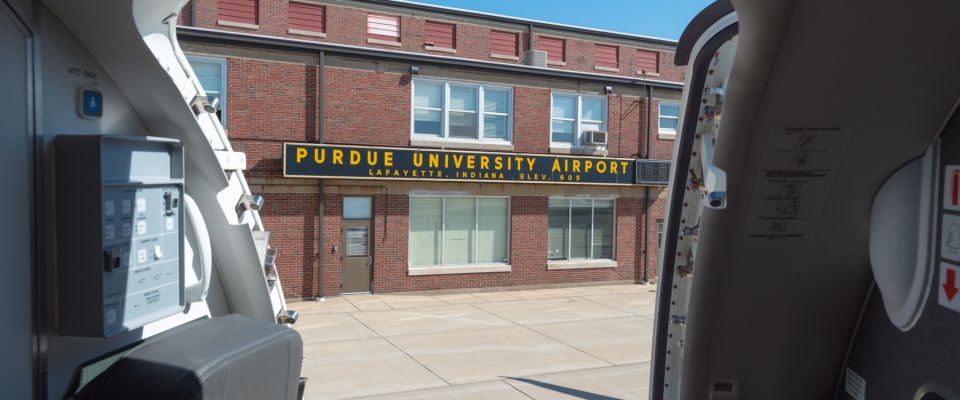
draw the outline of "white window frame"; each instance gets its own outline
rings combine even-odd
[[[617,202],[615,198],[589,198],[567,197],[551,197],[547,200],[566,200],[568,213],[567,242],[567,253],[564,259],[548,259],[548,262],[565,262],[570,261],[574,262],[583,261],[603,260],[616,261],[617,249]],[[573,260],[570,258],[572,235],[570,235],[572,220],[572,200],[591,200],[591,206],[590,247],[590,257],[583,260]],[[609,200],[613,202],[612,212],[613,214],[613,228],[612,235],[613,239],[612,250],[612,258],[608,259],[604,258],[598,259],[594,257],[593,234],[595,223],[595,202],[598,200]],[[548,204],[548,229],[549,227],[549,202]]]
[[[513,133],[514,95],[513,88],[508,86],[493,85],[456,81],[430,79],[426,78],[414,78],[411,85],[411,114],[410,125],[411,139],[428,140],[440,140],[452,142],[471,143],[478,143],[513,144]],[[477,88],[477,109],[476,113],[477,123],[477,138],[453,138],[449,136],[450,86]],[[440,109],[423,107],[417,107],[415,101],[416,86],[418,82],[426,82],[442,85],[442,100]],[[441,137],[430,134],[420,134],[415,131],[415,113],[416,109],[435,111],[441,111]],[[484,138],[483,117],[486,115],[507,116],[507,126],[506,139],[496,138]],[[507,113],[496,113],[484,111],[484,92],[489,89],[508,92],[507,101]],[[456,112],[465,112],[460,110],[452,110]]]
[[[221,126],[225,128],[227,124],[227,62],[226,58],[194,55],[186,55],[187,59],[191,64],[191,70],[193,62],[199,62],[215,64],[220,64],[220,70],[221,80],[220,105],[221,110],[220,118]]]
[[[607,127],[608,111],[608,100],[607,96],[594,95],[588,94],[569,92],[553,91],[550,97],[550,126],[549,131],[551,147],[561,147],[578,148],[587,147],[583,145],[583,133],[582,122],[595,123],[599,122],[602,131],[608,131]],[[553,115],[554,105],[554,97],[558,95],[569,97],[576,97],[575,119],[563,118],[558,118]],[[552,128],[554,120],[563,121],[575,121],[575,143],[561,142],[557,142],[553,140],[553,132]],[[586,120],[582,118],[582,105],[584,97],[589,98],[602,99],[603,103],[603,109],[602,114],[604,118],[602,121],[592,120]],[[600,149],[606,149],[606,145],[603,145]]]
[[[676,135],[677,131],[675,130],[677,129],[663,128],[661,122],[664,118],[677,120],[677,125],[679,128],[679,115],[681,111],[680,104],[679,102],[669,101],[660,101],[658,105],[658,133],[668,135]],[[672,116],[664,116],[662,111],[664,105],[673,105],[677,106],[678,111],[678,115],[676,117]]]
[[[511,252],[512,208],[511,202],[509,196],[478,196],[456,195],[409,195],[409,202],[412,202],[414,198],[441,198],[441,233],[439,241],[440,249],[440,263],[433,265],[413,265],[410,261],[411,237],[409,223],[408,224],[408,269],[413,269],[439,267],[473,266],[482,265],[509,265]],[[506,215],[507,219],[506,234],[507,241],[506,246],[506,260],[503,262],[494,262],[459,264],[445,264],[445,251],[446,211],[446,200],[449,198],[470,198],[475,199],[475,231],[479,231],[479,199],[484,198],[495,198],[506,199],[507,203]],[[475,256],[477,255],[479,241],[475,238],[473,243]]]

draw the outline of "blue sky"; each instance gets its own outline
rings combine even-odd
[[[677,39],[690,20],[714,0],[411,0],[418,2],[512,16],[628,33],[672,39]]]

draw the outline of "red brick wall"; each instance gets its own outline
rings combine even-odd
[[[515,86],[514,94],[513,140],[515,151],[523,153],[548,153],[550,141],[549,137],[551,114],[550,116],[551,93],[550,89]]]
[[[341,267],[340,252],[334,248],[342,250],[342,238],[341,234],[342,224],[342,196],[338,195],[324,195],[323,229],[324,241],[324,245],[320,253],[323,259],[324,296],[336,295],[340,293],[340,283]],[[284,294],[288,297],[292,296]]]
[[[193,15],[193,7],[194,3],[191,1],[186,4],[181,10],[180,14],[178,16],[178,25],[183,26],[193,26],[194,22]]]
[[[608,96],[608,119],[607,126],[609,135],[607,148],[611,157],[639,157],[642,153],[643,139],[646,128],[644,124],[646,111],[646,100],[641,97],[616,95],[618,96]]]
[[[254,29],[223,26],[217,24],[217,0],[194,0],[196,6],[194,14],[192,3],[186,4],[180,20],[182,25],[236,32],[328,42],[393,50],[398,50],[515,64],[520,62],[490,57],[489,34],[491,29],[511,31],[500,27],[493,27],[477,23],[466,23],[435,18],[431,20],[457,23],[457,54],[425,50],[423,26],[426,18],[398,13],[401,18],[401,47],[367,43],[366,36],[366,17],[368,11],[361,8],[327,5],[327,37],[321,38],[288,33],[287,15],[288,0],[260,0],[259,29]],[[544,36],[566,39],[567,66],[552,65],[548,68],[635,77],[634,59],[635,49],[658,50],[650,47],[619,45],[620,61],[619,72],[598,71],[594,67],[594,43],[613,44],[599,35],[596,41],[579,39],[551,33]],[[684,67],[673,66],[674,53],[660,51],[660,75],[650,79],[682,82]],[[526,28],[518,25],[514,30],[520,33],[520,53],[528,49]],[[535,42],[540,35],[534,32]]]
[[[341,68],[325,68],[324,142],[331,143],[396,146],[407,146],[410,142],[411,105],[410,74],[390,73]]]
[[[276,264],[286,297],[316,296],[319,282],[317,274],[319,249],[319,198],[318,194],[266,193],[264,197],[266,206],[260,212],[262,220],[271,233],[270,246],[278,249]]]
[[[247,156],[247,177],[277,178],[282,176],[281,151],[283,141],[314,142],[318,139],[319,127],[317,123],[318,107],[318,68],[313,66],[239,58],[229,58],[227,68],[227,130],[229,139],[237,151],[245,152]]]
[[[685,76],[686,66],[676,66],[674,63],[675,53],[671,52],[660,52],[660,76],[656,79],[683,83],[685,80]]]
[[[374,245],[374,262],[373,282],[374,292],[387,291],[383,288],[393,288],[415,286],[406,275],[406,269],[408,257],[409,199],[407,195],[381,195],[374,197],[374,237],[376,241]]]

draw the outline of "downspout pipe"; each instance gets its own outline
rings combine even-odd
[[[318,183],[318,243],[318,277],[319,287],[317,299],[321,300],[325,298],[324,287],[324,258],[325,253],[324,226],[324,189],[323,180],[319,180]],[[325,51],[319,51],[317,91],[318,101],[318,134],[317,143],[324,143],[324,122],[325,98],[324,94],[325,80]]]
[[[648,265],[649,241],[649,212],[650,208],[649,195],[649,186],[644,186],[644,219],[643,264],[643,283],[649,283]],[[652,129],[652,86],[646,86],[647,92],[646,104],[647,102],[645,146],[643,159],[650,159],[650,152]]]
[[[528,44],[527,51],[533,50],[534,48],[533,34],[534,30],[534,24],[528,24]]]

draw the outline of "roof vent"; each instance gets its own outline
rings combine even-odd
[[[523,64],[525,65],[538,67],[545,68],[547,67],[547,52],[540,50],[528,50],[523,53]]]

